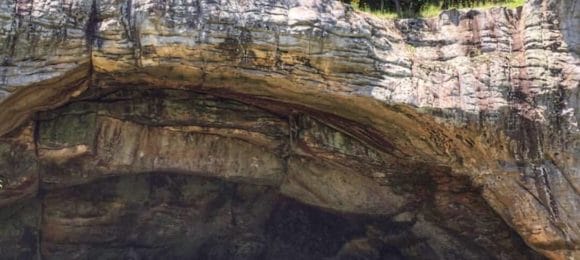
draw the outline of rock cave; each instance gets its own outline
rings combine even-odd
[[[580,114],[578,110],[580,71],[580,1],[530,0],[518,9],[448,10],[434,18],[385,20],[358,11],[335,0],[178,0],[0,1],[0,144],[0,259],[575,259],[580,257]]]

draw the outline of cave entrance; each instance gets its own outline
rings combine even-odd
[[[111,177],[85,184],[49,192],[44,199],[43,234],[44,247],[47,254],[56,258],[66,258],[73,248],[83,252],[83,258],[92,259],[113,258],[158,259],[162,258],[183,259],[322,259],[326,257],[337,257],[343,259],[403,259],[403,255],[397,247],[403,245],[405,250],[424,256],[433,254],[429,246],[410,232],[405,232],[410,222],[392,222],[377,216],[333,212],[307,205],[280,195],[275,188],[269,186],[229,182],[221,179],[162,172]]]
[[[92,90],[61,107],[36,114],[33,124],[17,130],[34,142],[34,156],[21,146],[18,161],[34,161],[36,166],[23,170],[39,187],[42,192],[35,199],[38,210],[31,213],[38,221],[10,224],[14,227],[25,227],[37,243],[22,251],[57,257],[74,253],[91,258],[147,257],[167,256],[214,259],[297,259],[319,259],[325,257],[344,259],[468,258],[473,259],[537,257],[486,204],[468,179],[452,175],[450,168],[407,156],[387,137],[376,134],[371,128],[328,114],[282,103],[244,96],[216,96],[185,90],[124,87]]]

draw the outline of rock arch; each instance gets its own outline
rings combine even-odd
[[[505,227],[507,223],[530,247],[551,258],[575,257],[578,246],[577,122],[578,62],[557,26],[560,19],[575,19],[571,14],[559,16],[558,5],[548,1],[532,1],[519,10],[494,9],[483,12],[444,12],[438,19],[389,21],[376,20],[333,1],[248,1],[245,6],[236,1],[203,1],[168,4],[154,1],[96,2],[73,1],[58,12],[43,11],[52,1],[30,3],[0,3],[0,10],[12,10],[10,30],[3,37],[9,44],[3,50],[2,87],[5,98],[0,104],[0,123],[3,189],[0,193],[0,204],[8,214],[22,214],[12,224],[14,237],[2,248],[20,248],[11,251],[43,255],[91,249],[64,246],[51,251],[41,242],[80,240],[75,230],[52,230],[41,237],[38,231],[65,223],[67,217],[39,215],[37,211],[79,192],[80,187],[107,187],[117,182],[146,186],[170,172],[167,183],[176,178],[186,183],[202,183],[200,175],[232,193],[231,186],[268,187],[262,194],[294,198],[308,213],[322,208],[340,218],[350,214],[381,216],[388,224],[372,225],[355,217],[356,222],[368,229],[341,241],[343,250],[327,257],[352,253],[364,247],[381,255],[395,250],[399,256],[418,257],[430,253],[446,259],[462,246],[461,257],[532,257],[532,253]],[[117,190],[108,196],[134,202],[134,197]],[[407,235],[383,233],[394,224]],[[209,243],[216,246],[236,247],[236,241]],[[67,24],[63,32],[48,25]],[[273,208],[279,200],[269,201]]]

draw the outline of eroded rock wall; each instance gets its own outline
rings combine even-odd
[[[281,259],[334,257],[340,259],[357,256],[365,259],[394,258],[434,258],[467,257],[477,259],[500,258],[539,258],[490,208],[467,178],[452,177],[450,168],[399,157],[383,147],[373,147],[345,128],[352,122],[330,116],[324,117],[277,103],[274,111],[228,99],[184,90],[136,89],[121,89],[81,96],[61,108],[36,114],[33,126],[26,126],[1,141],[14,147],[3,152],[8,166],[35,165],[31,168],[13,168],[3,174],[5,185],[1,199],[4,235],[0,240],[5,257],[26,257],[39,256],[46,259],[114,258],[131,257],[154,259],[165,257],[207,259]],[[17,148],[31,142],[32,146]]]
[[[0,2],[1,47],[0,82],[4,99],[0,104],[0,132],[5,138],[2,201],[7,205],[36,194],[39,185],[78,185],[112,170],[122,173],[164,170],[202,174],[238,181],[243,175],[249,183],[280,184],[284,194],[318,206],[361,213],[370,211],[388,215],[413,198],[432,195],[433,185],[469,186],[532,247],[550,258],[578,258],[580,189],[578,87],[580,79],[578,52],[578,1],[532,0],[518,10],[446,11],[437,18],[387,21],[356,12],[338,2],[322,0],[254,1],[4,1]],[[85,101],[77,99],[121,87],[146,93],[152,89],[190,89],[266,108],[268,116],[256,111],[234,111],[213,106],[209,125],[200,125],[195,111],[209,106],[191,104],[189,93],[167,110],[163,98],[145,99],[138,93],[120,100]],[[390,190],[365,186],[369,177],[385,187],[397,179],[382,181],[389,176],[407,176],[398,180],[409,198],[385,199],[387,206],[380,204],[382,196],[395,198]],[[35,114],[57,108],[73,98],[75,109]],[[165,113],[185,110],[194,113],[185,118]],[[337,183],[324,189],[314,183],[328,183],[329,178]],[[444,195],[437,203],[453,208]],[[331,198],[323,197],[331,191],[344,192]],[[295,158],[313,153],[316,160]],[[359,199],[374,205],[355,205]],[[185,157],[168,156],[176,150]],[[119,104],[103,108],[100,102]],[[340,162],[338,166],[328,166],[326,161]],[[147,100],[141,106],[130,100]],[[352,195],[361,185],[363,194]],[[341,181],[360,184],[340,186]],[[205,158],[192,162],[186,157]],[[67,113],[78,110],[81,115]],[[341,203],[352,198],[351,204]]]

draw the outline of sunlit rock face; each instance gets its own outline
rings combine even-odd
[[[0,1],[0,97],[0,256],[9,258],[88,259],[146,258],[227,259],[396,259],[419,258],[516,259],[531,258],[572,259],[580,257],[580,134],[578,130],[578,86],[580,79],[578,48],[580,3],[576,1],[530,1],[518,10],[448,11],[433,19],[381,20],[356,12],[338,2],[322,0],[254,1],[43,1]]]

